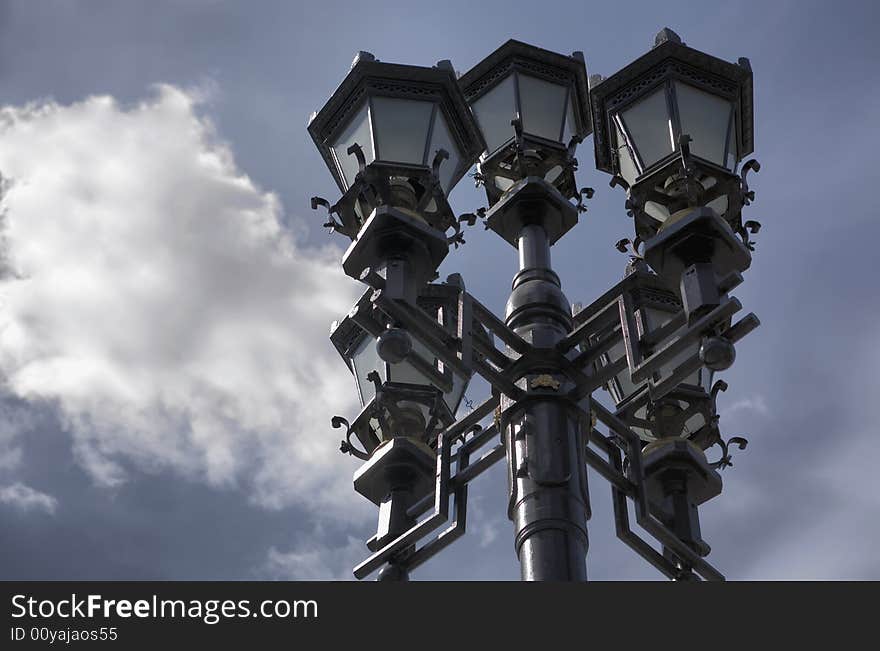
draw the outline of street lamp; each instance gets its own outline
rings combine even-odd
[[[484,183],[490,207],[518,180],[528,176],[538,176],[553,184],[565,198],[576,196],[574,149],[591,131],[586,71],[583,54],[577,51],[568,57],[514,40],[509,40],[464,75],[460,84],[478,122],[486,142],[486,149],[479,159],[478,178]]]
[[[738,275],[750,266],[753,244],[748,237],[761,227],[756,221],[741,222],[741,210],[754,196],[744,179],[750,169],[759,170],[756,160],[745,164],[741,177],[736,174],[739,161],[753,150],[752,73],[748,59],[742,58],[735,65],[687,47],[671,29],[660,30],[653,49],[608,79],[597,79],[590,93],[596,128],[594,143],[597,168],[613,174],[612,185],[620,184],[628,190],[626,206],[635,223],[634,249],[644,244],[644,259],[679,294],[690,324],[711,313],[723,303],[725,286],[736,285]],[[718,370],[728,367],[736,356],[732,344],[716,336],[717,324],[709,324],[702,346],[703,361]]]
[[[735,65],[686,46],[671,29],[659,31],[652,50],[607,79],[594,77],[590,95],[595,123],[594,146],[597,169],[614,175],[614,182],[626,188],[628,193],[627,208],[635,214],[637,236],[644,242],[695,207],[706,206],[725,219],[737,233],[741,230],[741,207],[749,201],[736,174],[739,162],[753,150],[753,97],[752,72],[748,59],[742,57]]]
[[[699,358],[700,338],[694,338],[654,372],[640,380],[634,380],[630,368],[639,366],[633,351],[635,341],[642,347],[642,355],[648,357],[678,335],[685,327],[680,299],[640,260],[634,260],[627,268],[624,315],[620,324],[624,334],[597,362],[598,370],[612,366],[622,358],[626,364],[616,364],[617,371],[605,385],[621,416],[646,443],[670,436],[697,438],[712,418],[707,403],[715,372],[702,364],[686,366],[688,362]]]
[[[752,313],[733,323],[741,304],[729,294],[750,264],[756,222],[741,223],[740,209],[753,198],[744,177],[757,163],[738,164],[752,149],[751,72],[745,59],[735,66],[688,48],[668,29],[659,33],[654,50],[609,79],[589,85],[583,54],[562,55],[511,39],[457,80],[448,61],[429,68],[382,63],[360,52],[344,82],[309,124],[310,132],[343,195],[335,204],[316,196],[311,203],[329,209],[328,227],[352,240],[341,262],[346,273],[370,286],[347,316],[333,326],[330,338],[353,374],[363,409],[352,423],[337,415],[332,425],[347,428],[341,450],[364,460],[354,477],[355,489],[379,507],[379,527],[366,546],[373,553],[353,570],[360,579],[380,568],[379,579],[399,580],[465,532],[468,483],[502,458],[507,458],[510,517],[523,580],[586,580],[587,524],[590,514],[587,465],[611,483],[617,536],[670,578],[724,578],[703,559],[709,549],[700,536],[697,506],[721,492],[720,468],[730,465],[728,447],[745,439],[721,440],[715,398],[727,386],[713,375],[734,363],[734,344],[759,324]],[[576,225],[593,190],[576,186],[576,148],[595,126],[596,165],[628,190],[627,209],[635,221],[636,236],[617,245],[633,254],[625,277],[586,308],[572,310],[551,263],[550,247]],[[467,292],[459,275],[433,283],[450,246],[464,243],[459,224],[479,219],[518,251],[519,262],[503,321]],[[488,206],[456,219],[445,196],[474,162],[476,183],[485,187]],[[492,396],[462,415],[456,413],[473,373],[489,383]],[[635,505],[636,523],[663,547],[662,555],[630,527],[628,501]],[[590,395],[604,385],[614,400],[613,412]],[[710,464],[704,450],[719,444],[722,458]],[[428,540],[449,518],[454,501],[453,523]]]
[[[460,279],[446,286],[428,285],[451,245],[461,244],[459,223],[445,198],[483,149],[482,137],[460,91],[451,63],[443,61],[432,68],[385,63],[366,52],[357,54],[346,77],[321,110],[313,114],[307,128],[343,195],[336,205],[316,196],[311,207],[325,206],[330,214],[327,226],[353,240],[342,261],[345,273],[371,286],[346,317],[332,328],[331,340],[354,374],[363,411],[352,424],[340,416],[333,419],[334,426],[348,428],[342,450],[366,461],[353,480],[357,491],[379,506],[379,524],[375,544],[384,545],[414,523],[410,508],[431,489],[437,454],[433,446],[439,430],[451,425],[471,372],[464,366],[442,362],[419,340],[373,303],[379,294],[420,313],[441,330],[454,327],[458,296],[464,290]],[[384,578],[403,580],[408,573],[392,560],[383,573]],[[361,447],[350,441],[354,433]]]
[[[595,78],[590,92],[595,124],[594,146],[597,168],[613,175],[611,186],[622,185],[627,192],[626,208],[635,221],[634,264],[640,268],[642,292],[629,300],[621,319],[629,365],[606,384],[617,406],[617,415],[646,441],[642,454],[643,473],[654,511],[701,557],[710,551],[699,535],[698,505],[721,493],[721,478],[715,470],[729,464],[728,447],[718,432],[715,397],[727,384],[712,384],[714,372],[729,367],[735,358],[734,342],[759,323],[753,314],[732,328],[730,316],[739,306],[726,293],[742,280],[740,273],[750,267],[753,245],[748,236],[759,229],[757,222],[741,222],[741,210],[754,196],[745,183],[747,171],[760,169],[756,161],[748,161],[738,177],[738,163],[753,150],[752,72],[747,58],[734,65],[687,47],[671,29],[660,30],[653,49],[608,79]],[[640,362],[665,345],[663,339],[684,340],[675,330],[697,333],[664,365],[654,363],[650,378]],[[721,461],[710,465],[703,451],[718,443],[724,451]],[[668,554],[684,576],[690,576],[688,563]],[[736,437],[730,440],[744,447],[746,440]],[[649,265],[657,275],[646,274]],[[600,363],[611,364],[608,355]]]
[[[562,394],[570,388],[569,379],[559,376],[559,362],[538,352],[555,348],[572,329],[571,308],[551,265],[550,247],[575,225],[583,206],[574,180],[576,146],[591,131],[586,68],[581,52],[565,56],[511,39],[461,77],[460,83],[488,144],[480,159],[478,180],[484,184],[490,208],[486,215],[486,225],[519,251],[519,271],[513,279],[504,325],[516,338],[530,343],[526,352],[508,343],[507,355],[519,359],[520,368],[511,378],[522,387],[539,390],[527,400],[507,392],[501,397],[499,423],[508,456],[509,514],[515,526],[515,546],[524,580],[585,580],[589,504],[580,414]],[[577,207],[569,201],[578,197]]]
[[[479,132],[457,85],[454,71],[449,61],[442,61],[432,68],[380,62],[369,52],[360,52],[355,58],[349,73],[321,110],[311,115],[308,130],[343,195],[337,206],[341,222],[335,228],[353,239],[375,208],[381,205],[409,210],[433,227],[445,231],[457,224],[445,197],[469,168],[483,147]]]
[[[352,424],[337,415],[332,425],[348,429],[340,450],[365,461],[354,477],[355,490],[379,507],[379,526],[374,540],[377,547],[386,544],[415,523],[415,518],[408,513],[414,504],[432,491],[437,461],[437,435],[451,425],[470,378],[470,371],[461,367],[452,368],[436,357],[418,338],[414,338],[372,303],[374,290],[367,290],[345,318],[331,326],[331,340],[354,376],[363,410]],[[460,276],[452,275],[446,283],[425,285],[419,291],[416,308],[451,337],[458,332],[460,319],[458,308],[460,296],[464,289]],[[404,580],[408,572],[391,562],[382,575],[387,580]],[[357,436],[358,444],[352,442],[351,435]]]
[[[704,365],[700,352],[704,346],[699,332],[689,328],[681,301],[640,257],[630,259],[625,277],[611,293],[618,296],[619,319],[610,320],[594,334],[594,339],[611,339],[615,342],[596,359],[596,373],[607,378],[605,385],[615,404],[615,417],[630,427],[640,440],[641,479],[644,485],[650,513],[672,531],[696,556],[706,556],[710,549],[700,535],[698,506],[721,493],[722,482],[719,470],[730,464],[729,446],[736,443],[742,450],[747,442],[739,436],[723,441],[718,426],[716,399],[718,392],[728,388],[723,381],[713,382],[715,370]],[[664,553],[678,579],[692,578],[691,564],[666,546]],[[645,360],[656,360],[656,354],[673,344],[678,347],[661,362],[645,366]],[[705,452],[714,445],[722,446],[722,458],[710,463]],[[634,469],[629,456],[628,473],[632,478]],[[726,334],[732,333],[728,319]],[[733,330],[734,340],[740,336]]]
[[[366,459],[378,445],[397,436],[408,436],[431,446],[439,431],[451,424],[471,376],[442,363],[418,338],[413,338],[405,329],[392,326],[387,317],[370,302],[373,292],[371,288],[364,293],[346,317],[331,326],[331,341],[346,363],[355,379],[362,412],[350,427],[349,434],[355,434],[360,444],[360,456]],[[420,310],[452,336],[459,330],[458,299],[464,287],[459,275],[453,275],[446,283],[425,285],[420,289],[417,304]],[[345,448],[357,451],[347,439]]]

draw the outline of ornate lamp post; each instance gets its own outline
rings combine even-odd
[[[331,214],[327,226],[353,240],[343,259],[344,272],[383,291],[387,297],[417,310],[428,307],[425,315],[443,328],[455,323],[450,311],[464,285],[426,288],[452,244],[461,240],[445,231],[459,228],[445,195],[472,164],[483,142],[447,61],[430,68],[383,63],[363,51],[354,60],[351,71],[324,107],[310,119],[309,131],[344,196],[334,205],[316,196],[312,206],[325,205]],[[342,449],[367,461],[355,477],[355,489],[380,507],[379,528],[375,539],[377,546],[392,540],[415,521],[406,511],[433,487],[437,431],[450,425],[470,375],[469,368],[442,363],[393,319],[372,306],[372,291],[366,292],[343,321],[333,326],[331,339],[355,376],[363,411],[349,428]],[[407,572],[392,561],[383,576],[403,580]],[[361,451],[350,444],[352,432],[360,439]],[[335,418],[334,426],[349,425],[344,418]],[[445,312],[439,298],[448,298]]]
[[[728,387],[724,381],[713,382],[715,370],[700,363],[701,339],[698,332],[687,335],[686,315],[676,294],[668,289],[664,281],[650,270],[644,260],[635,257],[627,267],[627,276],[621,284],[621,320],[610,324],[598,336],[605,336],[617,326],[622,330],[621,340],[597,360],[597,372],[607,369],[615,371],[605,385],[617,408],[615,416],[630,426],[643,442],[642,461],[647,494],[655,515],[675,532],[678,537],[701,556],[706,556],[711,548],[701,539],[697,506],[721,493],[722,482],[718,470],[730,464],[728,450],[731,442],[743,449],[748,442],[739,436],[724,442],[719,431],[716,396]],[[646,350],[648,355],[681,337],[691,340],[670,362],[657,367],[656,373],[645,380],[634,381],[628,360],[633,354],[634,342]],[[722,458],[712,464],[706,459],[705,450],[719,444],[723,451]],[[688,566],[671,553],[666,553],[681,572],[681,578],[691,577]]]
[[[710,551],[700,537],[697,506],[721,493],[721,479],[715,469],[729,464],[728,445],[718,432],[715,396],[728,385],[721,381],[712,385],[713,372],[727,369],[735,360],[734,342],[759,325],[754,314],[731,326],[731,317],[740,304],[726,294],[743,280],[740,274],[750,266],[753,244],[748,237],[761,226],[753,221],[742,223],[740,210],[754,198],[745,181],[748,171],[761,168],[754,159],[744,164],[741,177],[736,174],[741,159],[753,151],[752,72],[747,58],[734,65],[688,47],[669,28],[659,31],[653,49],[608,79],[595,78],[590,97],[596,126],[594,145],[597,168],[613,175],[611,186],[622,185],[627,191],[626,207],[635,224],[634,265],[643,273],[650,266],[658,276],[641,276],[640,296],[630,301],[622,318],[629,366],[607,384],[621,417],[648,443],[643,450],[644,476],[660,518],[701,557]],[[653,378],[640,364],[640,347],[650,352],[665,349],[679,351],[665,356],[690,375],[682,377],[655,363]],[[714,444],[722,445],[723,459],[710,465],[702,451]],[[684,576],[690,576],[688,563],[667,552]],[[745,448],[745,440],[737,436],[730,440]],[[619,244],[622,251],[630,241],[622,240]]]
[[[550,247],[577,223],[578,210],[568,199],[578,196],[574,181],[574,148],[590,131],[586,68],[580,52],[567,57],[510,40],[462,77],[460,83],[486,137],[487,149],[481,158],[480,172],[491,208],[486,216],[487,226],[518,249],[520,265],[507,306],[505,325],[532,347],[536,360],[515,380],[528,394],[519,399],[505,395],[501,402],[501,423],[508,456],[510,499],[509,513],[515,524],[515,546],[525,580],[585,580],[589,503],[580,416],[565,396],[556,391],[566,380],[559,375],[558,361],[551,358],[557,344],[571,329],[571,309],[551,264]]]
[[[379,507],[379,530],[366,544],[372,554],[353,570],[360,579],[381,568],[379,579],[405,580],[410,572],[465,532],[468,483],[500,459],[507,458],[510,513],[523,580],[586,580],[587,524],[590,513],[587,465],[611,483],[618,537],[670,578],[724,578],[703,558],[710,552],[700,533],[697,506],[721,492],[720,468],[730,465],[728,447],[745,439],[721,439],[714,397],[727,386],[712,375],[734,363],[734,344],[759,324],[752,313],[733,323],[741,303],[728,295],[750,264],[756,222],[741,223],[741,208],[753,198],[743,178],[757,163],[738,164],[752,150],[751,71],[745,59],[733,65],[688,48],[667,28],[647,55],[590,89],[582,54],[563,55],[510,40],[457,80],[448,61],[429,68],[382,63],[362,51],[343,82],[308,127],[343,196],[334,204],[317,197],[311,202],[331,213],[325,225],[353,240],[343,259],[344,272],[370,286],[348,315],[332,327],[331,340],[354,375],[363,410],[352,423],[335,416],[333,426],[347,429],[341,448],[364,461],[354,478],[355,489]],[[572,310],[551,264],[550,247],[575,226],[593,190],[576,186],[576,147],[595,128],[596,165],[628,190],[627,209],[635,223],[636,236],[617,245],[634,253],[625,278],[584,309]],[[502,321],[468,293],[459,275],[433,284],[449,246],[464,243],[459,224],[479,219],[519,251],[519,267]],[[489,207],[456,218],[445,196],[475,162],[477,184],[484,186]],[[473,373],[490,383],[492,396],[462,417],[456,411]],[[631,529],[627,504],[632,501],[637,523],[661,545],[660,552]],[[604,386],[616,406],[610,411],[590,395]],[[718,443],[722,458],[710,464],[704,451]],[[452,523],[432,538],[452,512]]]

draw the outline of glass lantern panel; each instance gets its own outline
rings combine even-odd
[[[452,391],[444,394],[444,399],[452,415],[455,416],[464,393],[468,385],[468,378],[452,372],[452,382],[453,386]]]
[[[658,308],[645,306],[638,310],[639,316],[639,324],[641,328],[640,335],[644,335],[652,332],[658,329],[670,321],[676,313]]]
[[[618,405],[636,393],[643,384],[635,384],[631,378],[629,366],[625,365],[623,368],[607,386],[616,404]],[[622,340],[613,346],[603,360],[603,366],[607,366],[622,358],[626,359],[626,349]]]
[[[684,83],[675,81],[675,91],[682,132],[691,136],[690,149],[692,154],[721,166],[725,166],[724,153],[728,137],[732,104],[727,100]]]
[[[670,215],[668,209],[662,204],[652,201],[645,201],[645,211],[649,216],[662,223],[669,219]]]
[[[577,132],[577,126],[574,113],[573,100],[570,94],[568,105],[566,111],[566,118],[563,131],[562,144],[566,146],[568,145],[571,139]]]
[[[372,97],[373,121],[376,140],[377,156],[379,160],[420,165],[425,164],[424,155],[434,103],[430,102],[398,98],[382,97]]]
[[[372,336],[366,334],[352,355],[352,361],[355,371],[355,375],[362,404],[365,404],[375,396],[374,385],[367,379],[367,375],[374,370],[379,373],[380,379],[385,380],[385,364],[379,357],[376,351],[375,340]]]
[[[354,154],[348,155],[347,150],[353,144],[358,144],[363,151],[367,165],[375,159],[368,113],[368,105],[365,103],[345,129],[341,132],[334,142],[333,148],[340,172],[344,179],[346,189],[351,186],[359,169],[357,159]]]
[[[424,375],[413,365],[409,361],[405,360],[399,363],[389,365],[389,381],[412,384],[427,385],[431,385],[429,379]],[[416,354],[429,364],[436,366],[435,357],[424,344],[419,341],[416,337],[412,337],[412,354]]]
[[[472,107],[487,144],[487,153],[491,154],[515,136],[511,123],[516,113],[516,107],[514,93],[514,82],[513,75],[506,77],[503,81],[473,102]]]
[[[736,128],[735,124],[736,120],[732,118],[728,137],[726,166],[730,171],[735,171],[738,158],[736,139]]]
[[[509,178],[500,176],[496,176],[494,179],[494,183],[497,188],[503,191],[505,191],[512,187],[515,182],[514,180]]]
[[[380,441],[384,441],[386,435],[383,433],[378,420],[373,418],[368,422],[373,429],[377,437]]]
[[[622,112],[621,116],[628,132],[632,139],[630,143],[637,151],[645,169],[675,150],[674,140],[671,121],[668,112],[665,88],[661,87]]]
[[[524,132],[553,141],[559,142],[562,133],[565,114],[566,87],[524,74],[518,74],[520,105]]]
[[[698,354],[700,343],[699,338],[697,341],[689,345],[681,352],[664,365],[660,367],[657,373],[660,381],[664,380],[669,377],[683,364]],[[700,386],[700,369],[682,378],[679,383],[694,386]],[[658,348],[662,348],[666,343],[662,343]]]
[[[656,438],[651,430],[646,428],[634,426],[630,428],[644,441],[652,441]],[[645,405],[635,411],[633,415],[640,420],[645,420],[647,417],[647,406]]]
[[[697,433],[699,430],[707,424],[707,423],[704,413],[697,412],[686,420],[683,428],[682,435],[686,437],[690,437]]]
[[[460,163],[461,159],[460,151],[451,134],[442,112],[438,106],[434,124],[426,164],[431,165],[438,150],[443,149],[449,153],[449,158],[441,163],[439,170],[440,181],[444,192],[448,195],[452,188],[454,174]]]
[[[617,142],[617,151],[619,171],[620,175],[625,181],[631,185],[635,183],[635,181],[639,174],[630,149],[627,143],[625,136],[618,125],[615,122],[615,127]]]
[[[706,367],[702,367],[700,371],[700,385],[707,394],[710,393],[714,378],[714,372]]]
[[[561,165],[555,165],[545,174],[544,178],[547,182],[552,183],[556,181],[562,173],[563,169]]]

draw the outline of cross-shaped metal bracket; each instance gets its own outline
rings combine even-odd
[[[451,476],[451,444],[462,434],[470,430],[498,406],[501,393],[518,402],[530,392],[519,380],[552,364],[568,381],[563,395],[576,404],[629,365],[634,380],[649,378],[711,327],[734,343],[759,324],[752,313],[732,326],[720,328],[742,306],[735,298],[727,298],[706,316],[687,327],[683,311],[652,336],[660,341],[678,331],[677,337],[649,355],[643,354],[632,319],[631,291],[640,280],[635,272],[577,314],[572,332],[551,349],[533,347],[465,291],[460,292],[458,336],[451,336],[419,310],[376,289],[370,301],[428,348],[443,363],[463,371],[473,370],[493,385],[493,397],[438,436],[435,491],[410,509],[409,515],[416,518],[433,505],[432,513],[355,568],[355,576],[362,579],[390,559],[410,569],[424,562],[465,532],[467,483],[505,455],[503,443],[498,443],[475,464],[469,464],[470,455],[498,433],[495,424],[462,444],[455,456],[456,474]],[[707,580],[723,580],[723,576],[656,517],[660,511],[648,502],[642,466],[641,439],[621,419],[590,397],[589,412],[612,431],[607,437],[588,424],[588,440],[607,455],[607,461],[587,446],[585,462],[611,483],[618,538],[670,578],[679,578],[683,571],[630,528],[627,499],[634,503],[637,524],[698,575]],[[696,354],[652,387],[652,396],[663,396],[702,364]],[[450,493],[455,497],[455,517],[451,525],[432,541],[417,550],[413,545],[448,521]],[[627,354],[599,368],[595,363],[623,338]],[[742,280],[740,276],[727,279],[725,292]],[[495,336],[508,348],[505,352],[494,345]],[[630,463],[625,474],[621,451]],[[480,328],[490,336],[472,336]],[[591,422],[587,411],[581,409],[584,420]],[[549,375],[544,381],[560,382]],[[375,538],[367,546],[375,548]]]
[[[463,438],[468,432],[475,431],[482,420],[493,413],[499,402],[497,393],[466,416],[438,435],[436,447],[437,459],[435,487],[433,492],[409,508],[408,515],[415,518],[422,516],[430,509],[431,513],[393,540],[379,548],[374,535],[366,544],[374,553],[353,569],[357,579],[364,578],[390,560],[409,570],[416,568],[464,534],[466,529],[467,484],[505,456],[504,443],[498,443],[486,452],[474,463],[469,460],[499,434],[494,424],[478,431],[470,438]],[[420,547],[413,546],[419,541],[430,535],[449,520],[450,496],[454,497],[454,517],[452,523],[432,540]],[[459,438],[463,441],[456,452],[452,452],[453,445]],[[454,475],[450,472],[454,464],[456,471]]]
[[[611,435],[607,436],[591,426],[589,430],[589,441],[607,455],[607,461],[587,446],[585,452],[586,460],[589,466],[611,483],[617,537],[666,576],[672,579],[681,578],[682,570],[643,539],[631,528],[627,500],[631,499],[634,504],[637,524],[705,580],[724,580],[724,576],[696,552],[681,540],[654,515],[660,510],[651,506],[647,496],[642,465],[641,440],[627,425],[594,399],[590,398],[590,408],[598,421],[609,428]],[[624,473],[622,451],[630,463],[628,472]]]

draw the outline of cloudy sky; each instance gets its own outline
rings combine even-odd
[[[868,2],[669,2],[563,3],[457,2],[316,3],[187,1],[69,2],[0,0],[0,578],[14,579],[345,579],[367,552],[363,543],[375,529],[375,509],[350,488],[355,461],[340,454],[330,417],[358,413],[351,378],[327,339],[329,323],[347,312],[361,288],[337,269],[344,241],[323,231],[307,200],[315,194],[336,198],[337,190],[306,133],[306,121],[341,81],[356,50],[369,50],[382,60],[427,65],[448,57],[463,72],[511,36],[562,53],[583,50],[590,73],[611,74],[650,48],[657,29],[669,25],[690,45],[732,61],[748,55],[755,73],[756,155],[764,167],[751,181],[758,197],[747,216],[762,222],[755,259],[737,296],[763,325],[740,344],[721,405],[723,433],[748,436],[750,444],[724,473],[725,492],[703,509],[703,534],[713,549],[710,560],[731,579],[880,578],[875,546],[880,536],[880,482],[876,468],[880,296],[873,266],[880,225],[874,203],[880,108],[878,9]],[[631,235],[621,193],[593,168],[590,140],[581,148],[579,182],[598,190],[579,226],[554,249],[554,260],[570,300],[588,303],[619,278],[627,259],[612,248],[616,239]],[[506,478],[500,465],[473,484],[468,535],[414,574],[415,579],[516,579],[519,573],[505,511]],[[470,291],[500,313],[517,260],[513,250],[490,232],[475,230],[440,270],[462,272]],[[614,539],[608,486],[592,475],[589,572],[594,579],[653,579],[657,573]],[[472,211],[485,201],[465,180],[451,195],[458,212]],[[483,387],[473,386],[469,398],[481,400]]]

